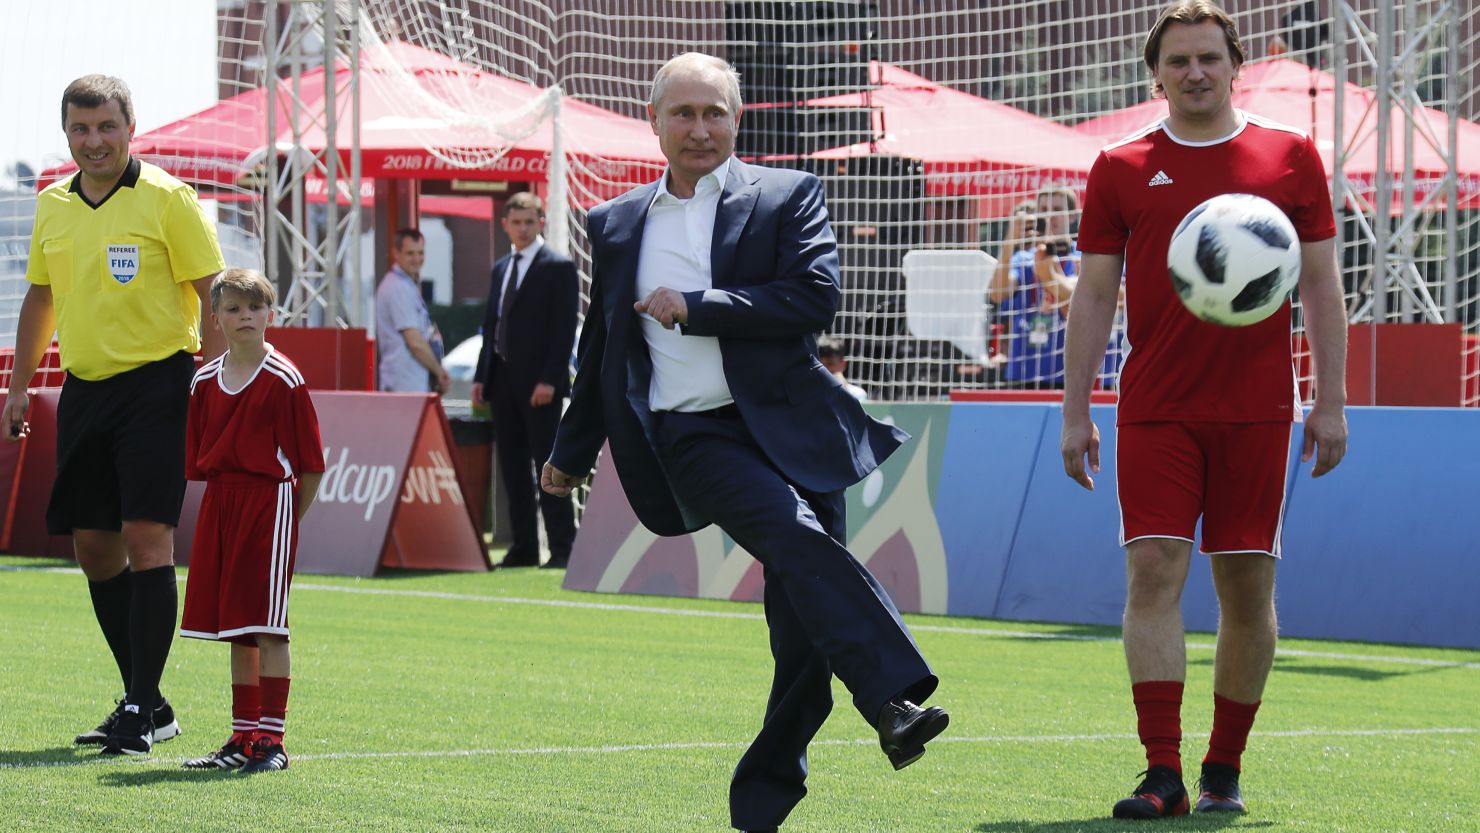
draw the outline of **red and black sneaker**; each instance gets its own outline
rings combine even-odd
[[[270,771],[285,770],[289,765],[289,760],[281,740],[267,734],[261,734],[256,737],[252,745],[250,760],[239,769],[242,774],[253,774]]]
[[[1188,795],[1179,773],[1168,767],[1156,766],[1143,773],[1144,778],[1131,797],[1123,799],[1116,803],[1113,810],[1113,817],[1121,819],[1150,819],[1186,815],[1189,811]]]
[[[1225,764],[1203,763],[1199,783],[1199,796],[1196,803],[1196,812],[1226,812],[1241,813],[1246,812],[1246,807],[1241,797],[1239,782],[1239,769]]]
[[[221,748],[207,755],[182,762],[182,767],[188,769],[221,769],[226,770],[242,768],[252,757],[252,733],[235,732]]]

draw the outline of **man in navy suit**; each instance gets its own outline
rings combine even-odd
[[[873,419],[817,359],[815,334],[832,324],[839,297],[839,263],[819,180],[805,173],[749,166],[732,156],[741,109],[738,75],[721,59],[690,52],[667,63],[655,77],[648,114],[669,166],[662,178],[592,210],[588,220],[594,265],[592,299],[581,336],[573,395],[541,478],[544,490],[566,495],[591,469],[605,439],[630,502],[644,526],[661,535],[680,535],[715,523],[764,566],[764,602],[776,670],[762,728],[734,772],[730,790],[731,824],[745,831],[775,830],[806,792],[807,746],[832,708],[830,676],[841,678],[897,770],[915,761],[949,721],[944,709],[917,707],[938,685],[886,591],[845,548],[844,489],[874,470],[908,435]]]
[[[571,260],[543,244],[543,203],[533,194],[525,192],[512,195],[505,204],[501,224],[510,239],[512,251],[494,264],[483,333],[483,348],[474,377],[472,400],[489,402],[496,434],[497,457],[506,490],[514,541],[500,566],[539,566],[538,515],[543,515],[550,556],[544,567],[566,567],[575,533],[573,506],[569,497],[541,492],[536,481],[536,468],[550,457],[563,399],[570,391],[570,360],[578,316],[578,276]]]

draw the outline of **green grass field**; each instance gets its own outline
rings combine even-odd
[[[81,575],[62,562],[0,557],[0,831],[298,831],[599,833],[727,830],[726,787],[732,767],[758,724],[770,677],[764,625],[758,605],[575,593],[559,590],[561,574],[527,569],[475,575],[403,574],[372,580],[299,576],[293,592],[294,682],[288,720],[289,771],[252,777],[181,770],[180,761],[218,747],[228,733],[229,679],[225,646],[177,639],[163,684],[185,731],[143,760],[105,759],[70,746],[71,737],[104,717],[116,695],[116,674],[94,622]],[[914,616],[908,620],[943,682],[934,701],[951,709],[952,726],[919,763],[895,774],[839,685],[836,709],[811,753],[810,793],[782,830],[839,833],[922,831],[990,833],[1145,830],[1397,831],[1475,833],[1480,825],[1480,652],[1288,640],[1283,645],[1244,764],[1248,815],[1131,823],[1108,820],[1109,806],[1133,787],[1143,766],[1116,630]],[[1205,747],[1211,709],[1211,638],[1192,634],[1183,752],[1193,770]]]

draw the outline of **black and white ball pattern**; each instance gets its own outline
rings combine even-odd
[[[1174,231],[1168,252],[1169,277],[1178,296],[1190,312],[1204,320],[1224,326],[1246,326],[1261,321],[1280,309],[1297,283],[1300,272],[1300,242],[1291,222],[1277,206],[1262,197],[1246,194],[1226,194],[1211,198],[1191,210]]]

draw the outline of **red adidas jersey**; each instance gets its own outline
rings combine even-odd
[[[209,480],[224,475],[250,475],[278,481],[293,479],[305,473],[323,472],[325,467],[316,414],[305,381],[293,363],[268,345],[268,353],[255,373],[239,390],[228,390],[221,377],[224,355],[202,366],[192,382],[187,434],[187,480]]]
[[[1248,193],[1267,198],[1287,214],[1303,243],[1333,238],[1336,230],[1326,175],[1313,141],[1299,130],[1241,112],[1243,125],[1226,139],[1195,143],[1175,139],[1160,122],[1102,150],[1090,173],[1077,245],[1084,252],[1126,256],[1126,354],[1120,379],[1118,422],[1175,421],[1240,422],[1293,420],[1300,413],[1292,360],[1289,305],[1255,325],[1232,329],[1202,321],[1185,309],[1170,283],[1166,258],[1172,233],[1191,208],[1220,193]]]

